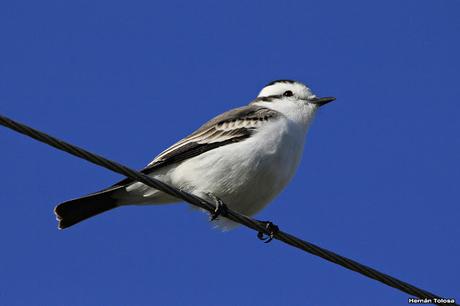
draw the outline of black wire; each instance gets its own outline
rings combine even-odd
[[[70,144],[1,115],[0,116],[0,124],[11,129],[73,155],[113,171],[157,189],[211,212],[215,211],[215,205],[204,200],[194,195],[168,185],[162,182],[137,171],[135,171],[123,165]],[[442,303],[434,303],[435,299],[442,299],[441,297],[402,281],[369,267],[303,240],[282,231],[277,231],[273,233],[273,238],[334,263],[378,281],[416,297],[423,299],[431,299],[434,305],[446,305]],[[271,234],[264,225],[257,221],[230,209],[226,209],[224,216],[245,226],[268,235]],[[450,303],[449,305],[459,305]]]

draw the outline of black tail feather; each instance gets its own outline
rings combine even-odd
[[[80,198],[67,201],[56,206],[54,210],[56,217],[59,222],[58,227],[60,229],[64,229],[91,217],[114,208],[117,207],[117,201],[111,197],[113,191],[107,191],[93,194]]]

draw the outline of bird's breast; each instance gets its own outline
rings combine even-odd
[[[247,215],[255,214],[268,204],[287,184],[294,174],[302,155],[304,139],[304,134],[290,126],[288,120],[277,120],[260,129],[248,139],[240,142],[220,147],[185,161],[176,167],[172,176],[172,184],[195,193],[211,192],[223,200],[229,207]]]

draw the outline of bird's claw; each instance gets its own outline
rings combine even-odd
[[[208,195],[213,201],[216,207],[214,211],[210,213],[210,221],[214,221],[214,220],[218,219],[218,217],[222,215],[226,215],[227,211],[227,207],[223,201],[213,194],[212,193],[208,193]]]
[[[265,242],[263,243],[268,243],[272,241],[276,233],[279,232],[279,227],[271,222],[269,221],[260,221],[258,222],[262,223],[266,230],[266,232],[260,231],[258,232],[257,237],[261,240]],[[266,233],[267,231],[268,233],[268,234]]]

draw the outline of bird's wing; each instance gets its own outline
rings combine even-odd
[[[222,146],[242,141],[248,138],[261,126],[271,120],[275,120],[280,116],[279,112],[263,107],[252,104],[247,106],[234,109],[217,116],[206,123],[193,133],[173,145],[161,153],[140,172],[145,174],[149,174],[162,167],[183,161]],[[110,188],[127,185],[134,181],[131,179],[127,178],[110,187]]]

